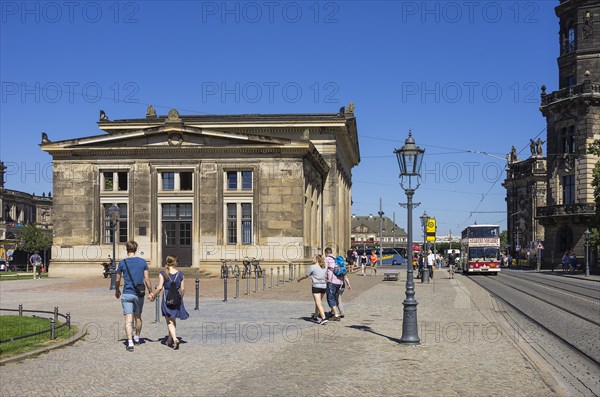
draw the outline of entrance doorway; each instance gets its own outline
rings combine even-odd
[[[163,204],[162,207],[162,262],[167,255],[174,255],[178,257],[178,262],[179,266],[186,267],[192,266],[192,204]]]

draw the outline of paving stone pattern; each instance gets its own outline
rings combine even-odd
[[[175,351],[160,343],[166,335],[165,320],[155,323],[155,305],[147,300],[144,309],[143,343],[132,352],[125,351],[121,306],[103,278],[81,280],[49,279],[0,282],[0,307],[16,307],[20,303],[30,309],[52,309],[57,305],[61,312],[70,312],[74,322],[88,330],[87,338],[72,345],[35,357],[0,367],[0,396],[113,396],[148,393],[164,396],[377,395],[432,396],[551,396],[557,393],[540,376],[537,369],[515,345],[510,330],[504,329],[497,314],[502,307],[466,278],[459,275],[453,280],[447,280],[445,271],[438,271],[430,284],[415,283],[421,344],[416,346],[400,344],[406,271],[402,271],[400,281],[382,281],[383,275],[361,277],[352,274],[353,289],[344,293],[346,318],[321,326],[308,321],[314,306],[310,293],[310,280],[289,283],[262,291],[245,296],[245,283],[238,300],[233,299],[235,287],[230,284],[229,302],[222,302],[222,279],[201,279],[200,311],[194,311],[194,281],[188,277],[185,303],[191,317],[178,323],[178,336],[182,338],[181,350]]]

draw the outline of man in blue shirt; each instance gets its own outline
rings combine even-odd
[[[115,295],[117,299],[121,298],[121,301],[125,318],[125,331],[127,336],[128,342],[126,347],[127,351],[133,351],[134,345],[139,345],[142,326],[142,321],[141,317],[144,301],[144,296],[138,296],[134,288],[135,285],[144,284],[148,291],[152,290],[149,279],[147,262],[142,258],[137,257],[136,253],[138,246],[135,241],[129,241],[125,243],[127,254],[127,258],[120,261],[117,269],[116,288]],[[132,318],[134,318],[136,323],[136,335],[132,337]],[[120,288],[121,279],[123,279],[124,286],[122,294]]]

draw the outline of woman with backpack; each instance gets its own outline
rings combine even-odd
[[[168,337],[165,344],[169,347],[173,347],[174,350],[178,350],[180,342],[176,335],[176,318],[183,320],[188,319],[189,315],[185,308],[183,300],[184,292],[184,278],[183,273],[177,270],[178,257],[169,255],[166,259],[165,269],[159,273],[159,282],[157,288],[149,294],[149,298],[152,302],[164,287],[165,292],[163,296],[161,307],[162,314],[165,318],[167,325],[168,333]]]
[[[319,255],[315,255],[312,259],[313,263],[305,275],[297,279],[298,282],[309,277],[312,277],[312,293],[315,304],[315,310],[311,318],[312,320],[317,322],[320,324],[324,324],[328,322],[322,304],[322,300],[326,292],[326,283],[327,271],[323,256]]]

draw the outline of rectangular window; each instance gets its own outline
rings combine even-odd
[[[191,172],[182,172],[178,175],[180,175],[180,190],[187,191],[191,191],[192,189],[192,177],[193,173]]]
[[[234,203],[228,203],[227,206],[227,244],[237,244],[237,205]]]
[[[235,171],[228,171],[227,174],[227,190],[237,190],[237,172]]]
[[[575,154],[576,152],[576,133],[575,128],[576,127],[572,126],[569,128],[568,145],[568,153]]]
[[[175,189],[175,174],[172,172],[163,172],[162,174],[161,172],[162,180],[162,190],[169,191],[171,191]]]
[[[180,245],[184,245],[188,246],[191,245],[191,223],[181,223],[180,226]]]
[[[162,220],[192,220],[192,204],[162,204]]]
[[[242,244],[252,244],[252,204],[248,203],[242,203],[241,206],[242,215],[241,219],[242,239]]]
[[[104,179],[104,186],[103,190],[106,191],[113,191],[114,185],[114,180],[113,173],[111,172],[105,172],[103,173]]]
[[[563,204],[570,204],[575,203],[575,175],[568,175],[563,177]]]
[[[125,243],[128,239],[127,231],[128,229],[128,215],[127,204],[123,203],[119,203],[115,204],[119,207],[119,218],[117,224],[114,225],[114,231],[110,219],[108,210],[113,204],[103,204],[104,216],[104,231],[103,240],[105,244],[112,243],[116,233],[117,240],[116,241],[120,243]]]
[[[253,171],[226,171],[226,190],[231,191],[237,191],[241,190],[246,191],[251,191],[253,188]]]
[[[242,178],[242,190],[252,190],[252,171],[243,171],[241,172]]]
[[[117,173],[118,179],[118,190],[121,191],[127,191],[128,189],[128,173],[126,172],[119,172]]]

